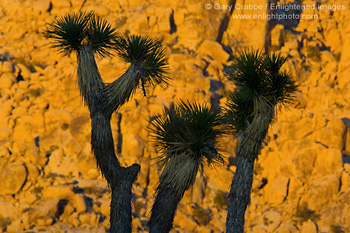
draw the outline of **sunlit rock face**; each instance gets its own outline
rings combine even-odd
[[[270,128],[259,158],[256,162],[251,202],[247,209],[245,232],[350,232],[350,107],[350,54],[350,3],[346,0],[269,1],[265,0],[209,1],[159,1],[63,0],[58,1],[34,0],[30,1],[12,0],[0,0],[0,229],[4,232],[42,231],[51,232],[105,232],[109,225],[109,211],[110,193],[107,184],[97,168],[90,146],[90,121],[88,109],[84,107],[77,85],[77,68],[75,56],[64,57],[50,48],[50,42],[41,35],[42,30],[58,16],[74,12],[93,10],[112,24],[121,33],[148,35],[159,38],[166,45],[169,59],[169,75],[172,79],[166,89],[159,87],[149,88],[149,96],[144,97],[140,91],[112,117],[111,123],[118,157],[122,165],[141,164],[141,171],[133,188],[133,232],[146,232],[158,179],[157,151],[153,148],[147,127],[150,119],[180,99],[196,101],[218,108],[225,105],[227,94],[235,88],[225,75],[226,68],[236,51],[245,48],[256,48],[266,52],[278,51],[289,58],[283,67],[299,85],[293,104],[281,108],[274,123]],[[225,232],[226,196],[236,168],[235,149],[238,142],[231,136],[220,137],[220,147],[226,163],[205,170],[203,176],[198,176],[193,188],[185,193],[175,217],[174,232]],[[128,66],[118,57],[97,60],[103,80],[111,82],[120,76]],[[284,14],[291,18],[273,19],[273,14]],[[304,7],[298,11],[301,1]],[[296,9],[286,10],[286,6]]]

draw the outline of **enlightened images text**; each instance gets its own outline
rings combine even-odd
[[[314,4],[310,5],[296,4],[279,4],[271,3],[269,9],[272,10],[282,10],[286,12],[290,10],[330,10],[335,11],[340,10],[344,10],[346,9],[345,5],[318,5]]]

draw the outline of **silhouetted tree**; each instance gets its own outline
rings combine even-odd
[[[254,162],[261,150],[262,142],[266,136],[269,126],[275,117],[276,113],[276,106],[280,104],[286,104],[290,102],[292,93],[296,90],[296,86],[289,75],[285,72],[281,72],[281,68],[287,59],[277,54],[264,56],[258,51],[243,51],[236,56],[233,62],[229,76],[231,80],[235,82],[236,88],[230,97],[226,107],[225,115],[226,121],[235,134],[238,138],[238,145],[236,153],[238,160],[236,172],[232,181],[231,187],[228,200],[228,212],[226,224],[226,233],[243,233],[245,212],[250,200],[251,189],[253,180]]]
[[[150,220],[150,233],[166,233],[171,230],[177,206],[184,194],[194,183],[198,170],[215,162],[222,162],[223,158],[218,152],[216,148],[217,138],[222,132],[221,128],[222,120],[220,112],[201,105],[181,101],[177,106],[165,109],[164,113],[152,122],[150,127],[156,147],[161,153],[160,160],[162,172],[160,176],[156,199],[152,208],[152,212]]]
[[[126,233],[131,232],[132,225],[131,204],[131,189],[140,169],[140,165],[134,164],[128,167],[122,167],[116,157],[110,122],[112,113],[129,100],[135,91],[140,86],[146,95],[145,87],[165,83],[167,79],[166,72],[167,61],[161,43],[149,37],[118,35],[109,23],[92,13],[79,13],[58,17],[44,32],[45,36],[54,40],[52,47],[56,48],[66,56],[76,51],[78,67],[78,84],[84,100],[90,111],[91,123],[91,145],[99,168],[106,179],[112,191],[110,222],[110,233]],[[113,51],[131,65],[124,74],[113,82],[108,84],[104,83],[100,75],[95,59],[95,55],[103,57],[112,55]]]

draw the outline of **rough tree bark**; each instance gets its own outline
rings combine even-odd
[[[112,195],[110,219],[110,233],[126,233],[131,232],[132,226],[131,189],[132,185],[135,180],[140,169],[140,165],[136,164],[125,168],[121,166],[116,156],[110,121],[112,113],[122,104],[119,99],[112,98],[111,96],[116,96],[122,94],[130,95],[133,93],[115,93],[111,95],[110,91],[114,91],[113,86],[119,84],[124,80],[119,79],[112,83],[107,85],[104,84],[99,73],[96,63],[93,51],[89,46],[82,46],[77,53],[78,69],[78,83],[82,96],[90,111],[91,123],[91,141],[92,149],[96,158],[97,164],[108,183],[112,191]]]
[[[245,212],[250,200],[251,189],[253,180],[254,160],[249,159],[244,157],[239,157],[238,160],[236,172],[234,177],[232,181],[229,196],[230,201],[228,203],[228,212],[226,226],[227,233],[240,233],[244,232]]]
[[[152,208],[152,213],[157,213],[151,215],[150,222],[150,228],[149,233],[168,233],[172,228],[174,218],[175,214],[178,204],[181,200],[185,192],[179,193],[176,190],[169,187],[158,187],[159,190]]]
[[[245,131],[240,134],[237,150],[238,163],[237,164],[236,172],[232,181],[228,199],[228,211],[226,223],[226,233],[244,233],[245,211],[250,201],[251,189],[253,181],[254,167],[254,162],[261,150],[263,140],[264,140],[267,134],[269,126],[274,116],[274,109],[275,103],[271,107],[262,105],[253,119]]]

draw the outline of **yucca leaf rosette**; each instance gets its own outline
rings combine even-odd
[[[167,58],[165,54],[165,49],[161,42],[153,38],[147,36],[131,35],[127,35],[119,36],[114,47],[116,52],[125,62],[130,63],[130,66],[126,72],[117,80],[107,86],[104,91],[109,100],[109,104],[117,108],[128,100],[136,90],[137,86],[141,88],[144,95],[146,96],[147,87],[153,87],[156,85],[166,85],[169,79],[167,75],[167,69],[168,67]],[[118,96],[114,95],[119,92]]]
[[[84,12],[68,14],[64,16],[60,16],[44,30],[43,34],[47,37],[54,40],[52,47],[57,49],[65,55],[68,55],[74,51],[78,52],[83,46],[90,46],[94,52],[103,57],[111,55],[110,51],[113,47],[118,36],[116,32],[107,21],[102,19],[92,11],[88,12]]]
[[[160,165],[159,171],[162,171],[159,180],[159,184],[156,191],[157,195],[151,211],[152,212],[149,224],[151,233],[168,232],[171,230],[175,214],[177,207],[185,192],[194,184],[198,170],[203,169],[205,165],[210,165],[216,162],[223,162],[223,158],[219,153],[217,147],[217,138],[223,132],[221,127],[222,121],[221,113],[206,106],[188,102],[180,101],[179,103],[169,108],[165,108],[163,113],[159,117],[155,116],[149,127],[155,146],[160,154],[158,158]]]
[[[57,49],[65,55],[69,55],[72,51],[78,51],[83,41],[87,35],[87,29],[92,13],[72,13],[74,14],[69,14],[65,16],[61,16],[57,17],[55,21],[47,26],[43,33],[47,38],[53,39],[52,47]]]
[[[87,29],[87,44],[91,46],[93,51],[98,55],[101,57],[111,56],[112,55],[115,48],[116,41],[118,37],[116,30],[112,27],[110,23],[98,16],[94,14],[91,15]]]
[[[276,113],[275,109],[277,105],[283,105],[289,103],[292,99],[293,92],[296,90],[296,86],[290,75],[284,71],[281,71],[281,67],[285,63],[286,59],[280,55],[274,53],[265,57],[260,51],[252,51],[246,50],[237,54],[231,66],[228,74],[230,79],[235,82],[236,88],[234,92],[229,96],[225,111],[225,119],[233,133],[243,141],[240,145],[240,154],[251,159],[255,159],[260,150],[262,141],[265,137],[269,126],[275,117]]]
[[[206,165],[210,165],[216,162],[223,162],[223,158],[219,153],[217,147],[217,138],[223,132],[221,127],[222,121],[219,110],[214,110],[204,105],[180,101],[177,105],[165,109],[162,115],[151,122],[150,128],[155,146],[161,154],[159,157],[160,169],[163,169],[160,179],[160,185],[170,186],[181,193],[188,189],[194,183],[198,169],[202,169]]]

